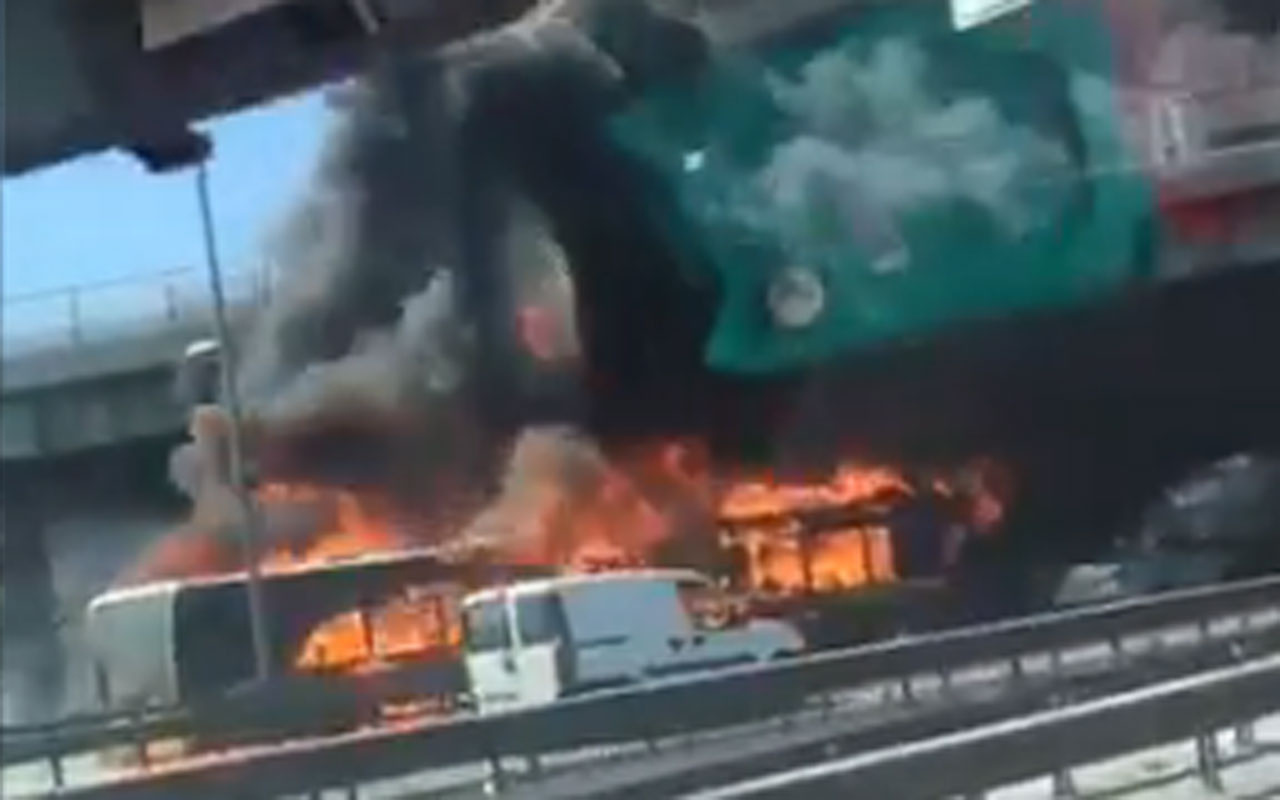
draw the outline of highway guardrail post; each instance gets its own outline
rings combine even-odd
[[[1012,678],[1015,683],[1020,685],[1025,683],[1026,677],[1025,667],[1021,655],[1015,655],[1010,659],[1011,673]]]
[[[833,692],[829,690],[824,690],[819,697],[821,709],[821,717],[824,721],[829,719],[835,708],[835,700]]]
[[[1069,769],[1062,768],[1055,771],[1052,775],[1052,797],[1056,800],[1074,800],[1078,795],[1073,775]]]
[[[526,755],[526,765],[528,775],[532,778],[536,778],[542,776],[542,762],[539,754],[535,752],[531,752]]]
[[[940,682],[940,691],[944,699],[952,699],[954,696],[954,680],[951,668],[945,667],[939,670]]]
[[[1123,637],[1118,632],[1109,636],[1109,642],[1112,658],[1115,663],[1121,665],[1125,663],[1127,655],[1124,645]]]
[[[150,768],[150,762],[147,738],[143,730],[144,717],[140,712],[130,717],[130,726],[135,732],[133,739],[134,748],[137,755],[139,765],[144,769]]]
[[[901,688],[903,700],[908,704],[914,704],[917,698],[914,691],[913,676],[911,673],[906,673],[901,680]]]
[[[1234,730],[1235,743],[1238,749],[1243,750],[1252,750],[1257,746],[1255,728],[1253,722],[1242,722],[1237,725]]]
[[[508,782],[503,763],[502,751],[494,734],[495,728],[481,730],[482,751],[487,766],[488,774],[484,784],[486,794],[493,795],[500,793],[505,790]]]
[[[652,754],[658,752],[659,748],[657,727],[653,717],[657,703],[644,702],[639,710],[638,721],[640,727],[641,737],[645,743],[647,750]]]
[[[1254,724],[1252,720],[1245,720],[1237,723],[1233,729],[1235,745],[1239,749],[1245,751],[1253,750],[1256,746],[1256,737]],[[1238,663],[1244,663],[1248,658],[1243,640],[1248,628],[1248,614],[1240,618],[1237,633],[1237,638],[1230,644],[1230,649],[1233,660]]]
[[[51,778],[55,789],[62,789],[66,785],[64,768],[63,767],[63,754],[60,748],[56,748],[50,755]],[[57,735],[55,732],[54,737],[55,745],[57,742]]]
[[[1051,692],[1049,696],[1049,704],[1051,708],[1061,708],[1069,704],[1066,692],[1062,690],[1063,674],[1063,660],[1062,653],[1057,647],[1050,651],[1049,670],[1049,678],[1051,686]],[[1051,778],[1052,785],[1051,794],[1054,800],[1074,800],[1078,795],[1073,776],[1069,768],[1060,767],[1052,773]]]
[[[1225,790],[1220,771],[1220,755],[1216,735],[1213,731],[1197,735],[1196,743],[1197,769],[1204,786],[1212,791],[1219,792]]]

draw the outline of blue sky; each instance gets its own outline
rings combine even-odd
[[[90,284],[186,267],[204,267],[192,169],[166,175],[151,175],[134,159],[117,151],[92,155],[5,181],[2,186],[2,217],[3,295],[9,298],[77,284]],[[304,185],[319,150],[328,114],[319,93],[312,93],[219,119],[203,127],[214,136],[215,154],[210,173],[220,247],[227,267],[251,262],[262,239]]]

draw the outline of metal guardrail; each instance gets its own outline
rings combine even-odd
[[[412,666],[384,674],[295,676],[275,681],[265,688],[251,688],[191,707],[168,706],[80,716],[54,723],[5,727],[0,742],[0,762],[7,766],[35,761],[50,761],[57,784],[61,784],[61,761],[71,754],[125,747],[132,748],[140,765],[148,764],[147,742],[191,736],[206,744],[224,746],[313,734],[327,730],[380,722],[384,706],[427,696],[441,696],[445,691],[464,685],[460,662],[438,662]]]
[[[46,350],[68,349],[134,333],[164,329],[208,320],[212,312],[212,299],[206,274],[201,270],[190,268],[164,271],[137,277],[74,286],[7,297],[3,299],[3,354],[8,357]],[[273,288],[273,277],[270,268],[260,267],[231,272],[225,279],[230,303],[241,306],[261,307],[269,303]]]
[[[901,798],[905,800],[962,794],[972,797],[983,790],[1179,740],[1195,738],[1202,775],[1211,786],[1218,781],[1215,731],[1280,710],[1280,654],[1266,658],[1056,710],[1035,714],[933,739],[842,759],[719,788],[695,795],[698,800],[729,800],[828,797]]]
[[[1090,647],[1062,651],[1055,656],[1027,659],[1020,674],[1001,662],[954,673],[947,682],[925,674],[899,684],[884,684],[844,695],[835,708],[810,703],[768,721],[663,740],[655,753],[639,744],[597,752],[594,760],[573,754],[514,763],[503,793],[515,800],[565,800],[588,797],[598,800],[625,800],[632,797],[685,797],[701,791],[830,761],[843,754],[872,752],[968,730],[1241,663],[1280,649],[1280,633],[1273,610],[1264,624],[1233,629],[1225,619],[1214,626],[1217,634],[1206,640],[1185,627],[1129,638],[1124,651]],[[454,791],[455,800],[478,794]],[[1065,770],[1057,775],[1069,786],[1070,774]]]
[[[267,796],[307,792],[322,787],[348,786],[431,769],[488,760],[500,770],[502,757],[529,757],[627,741],[655,741],[661,737],[769,718],[807,698],[830,704],[833,694],[859,686],[908,679],[921,673],[946,675],[965,666],[1003,661],[1019,664],[1019,658],[1092,643],[1106,643],[1122,651],[1124,637],[1179,625],[1207,625],[1212,619],[1280,606],[1280,578],[1272,577],[1227,586],[1198,589],[832,652],[766,665],[737,668],[706,676],[666,681],[574,699],[528,711],[465,719],[411,730],[369,732],[328,741],[295,742],[265,751],[175,766],[158,775],[140,775],[124,781],[65,790],[56,796],[85,798],[225,797],[237,780],[251,780],[257,794]],[[179,733],[171,727],[105,731],[78,738],[73,749],[100,748]],[[67,741],[61,754],[74,751]]]

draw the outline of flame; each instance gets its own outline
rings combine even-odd
[[[299,651],[295,664],[300,671],[368,673],[395,663],[414,660],[423,661],[456,653],[461,646],[461,630],[456,591],[437,590],[433,592],[410,591],[372,609],[353,609],[340,613],[313,629]]]
[[[807,532],[794,513],[871,502],[892,493],[913,494],[911,486],[898,471],[888,468],[847,464],[840,467],[829,481],[809,483],[744,482],[731,486],[722,497],[720,511],[722,520],[746,524],[737,542],[745,551],[749,587],[757,592],[791,594],[812,591],[842,591],[869,584],[896,581],[890,533],[885,527],[875,525],[853,526],[817,533]]]
[[[364,673],[377,670],[398,661],[425,660],[458,650],[462,636],[455,604],[442,594],[411,589],[375,607],[345,610],[311,630],[294,662],[300,671]],[[266,572],[295,569],[332,561],[397,550],[406,544],[391,522],[389,513],[367,494],[308,485],[275,483],[265,485],[258,490],[258,499],[264,508],[289,504],[329,509],[328,523],[318,531],[309,531],[297,547],[280,546],[270,551],[261,560]]]
[[[537,521],[546,528],[533,534],[534,548],[545,548],[544,552],[526,554],[526,560],[563,565],[568,571],[593,571],[610,566],[638,566],[646,562],[645,554],[669,534],[664,516],[638,491],[633,481],[620,473],[611,471],[604,475],[597,486],[584,496],[555,498],[545,514]]]
[[[404,542],[391,525],[387,515],[376,510],[368,497],[351,492],[297,484],[266,484],[257,491],[259,503],[265,510],[285,503],[331,509],[329,525],[319,531],[309,531],[297,546],[276,546],[260,560],[264,569],[269,571],[353,558],[372,553],[393,551],[403,546]]]
[[[463,537],[476,548],[497,551],[506,563],[555,567],[568,571],[588,571],[649,563],[649,553],[674,534],[670,515],[651,485],[654,476],[650,474],[661,450],[650,449],[615,460],[605,458],[591,443],[561,430],[550,430],[523,435],[515,446],[503,491],[486,512],[475,519]]]
[[[831,481],[808,484],[783,484],[767,481],[741,483],[731,487],[722,499],[720,509],[722,516],[731,519],[770,515],[799,510],[810,510],[823,507],[848,505],[855,502],[869,500],[890,491],[911,492],[910,486],[899,472],[885,467],[865,467],[854,464],[840,466]]]
[[[672,514],[677,506],[708,507],[711,500],[710,474],[704,463],[702,450],[693,443],[670,441],[636,448],[618,458],[620,465],[606,464],[596,492],[568,507],[560,508],[569,518],[558,522],[564,530],[563,539],[568,543],[558,555],[553,552],[550,564],[562,564],[568,572],[585,572],[642,567],[652,564],[652,553],[658,546],[676,536],[695,535],[681,529]]]
[[[809,591],[824,592],[844,591],[870,584],[893,582],[897,579],[892,562],[892,550],[888,530],[882,527],[868,527],[825,534],[810,544],[807,555],[799,532],[795,529],[747,534],[743,539],[748,555],[748,580],[751,590],[765,594],[797,594]]]

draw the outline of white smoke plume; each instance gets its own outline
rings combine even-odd
[[[776,234],[793,251],[814,245],[814,221],[835,212],[858,247],[872,255],[877,269],[902,268],[907,255],[895,227],[902,216],[928,203],[953,200],[973,202],[985,210],[1008,238],[1016,238],[1051,219],[1068,197],[1075,167],[1065,144],[1006,118],[993,100],[975,94],[947,99],[929,87],[930,54],[914,41],[900,38],[879,41],[864,58],[847,49],[830,49],[813,58],[794,80],[775,73],[768,78],[775,103],[805,132],[776,146],[766,166],[755,176],[740,212],[748,225]]]

